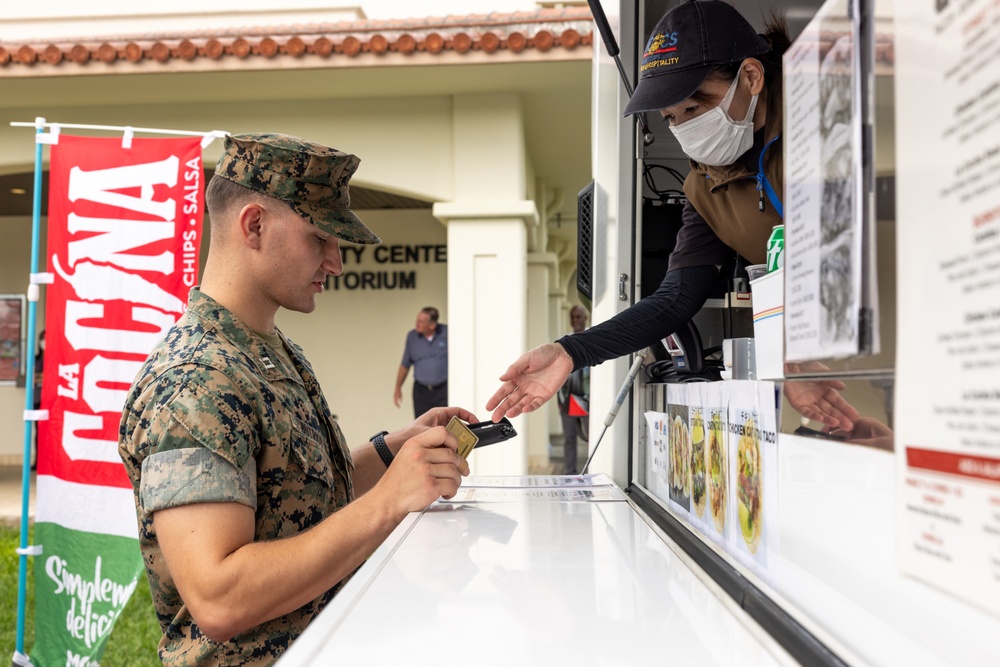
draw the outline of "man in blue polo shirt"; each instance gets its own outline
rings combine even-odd
[[[425,307],[418,314],[414,329],[407,334],[404,352],[397,376],[394,394],[394,403],[399,408],[402,401],[402,385],[412,364],[414,372],[413,399],[415,416],[418,417],[433,407],[443,407],[448,405],[447,383],[448,371],[447,326],[438,323],[439,313],[435,307]]]

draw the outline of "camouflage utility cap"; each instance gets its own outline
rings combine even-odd
[[[350,210],[349,180],[359,165],[360,159],[353,155],[289,135],[270,133],[226,135],[223,154],[217,164],[215,174],[235,183],[268,196],[288,202],[292,209],[324,231],[346,241],[361,244],[377,244],[382,241]]]

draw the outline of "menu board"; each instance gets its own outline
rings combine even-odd
[[[769,562],[768,554],[778,551],[778,518],[777,419],[775,385],[772,381],[734,381],[667,385],[667,412],[645,412],[650,442],[646,469],[653,472],[645,481],[650,491],[674,513],[716,544],[764,581],[775,579],[775,564]]]
[[[783,57],[785,99],[784,165],[785,171],[785,361],[804,361],[857,355],[861,348],[860,317],[862,306],[863,166],[859,42],[857,0],[831,0],[826,2]]]
[[[901,570],[996,614],[1000,614],[1000,112],[1000,4],[994,0],[938,0],[931,2],[897,3],[896,57],[898,266],[899,274],[897,376],[898,548]]]

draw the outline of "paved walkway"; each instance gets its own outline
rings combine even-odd
[[[17,526],[20,524],[22,509],[22,478],[23,472],[21,466],[0,466],[0,523]],[[29,506],[29,519],[33,521],[35,509],[35,492],[34,487],[35,475],[33,470],[30,477],[31,486]]]

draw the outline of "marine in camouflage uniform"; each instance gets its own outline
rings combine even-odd
[[[127,398],[120,451],[136,492],[140,546],[144,557],[158,619],[164,634],[159,649],[165,664],[271,664],[336,593],[340,585],[292,613],[256,627],[226,643],[216,644],[201,634],[180,597],[161,554],[151,518],[154,511],[186,504],[208,502],[237,502],[254,509],[257,540],[281,539],[307,530],[352,500],[351,456],[310,365],[300,349],[279,333],[285,352],[275,350],[225,308],[196,289],[191,294],[187,312],[149,356]]]
[[[423,508],[441,493],[453,493],[467,469],[442,424],[453,416],[470,420],[468,411],[451,407],[380,440],[378,445],[350,452],[307,359],[273,324],[279,306],[310,313],[320,277],[343,270],[336,238],[366,244],[380,241],[349,209],[348,181],[360,162],[354,156],[284,134],[228,135],[216,171],[220,189],[228,181],[270,198],[251,206],[231,200],[216,187],[218,222],[202,285],[191,292],[187,311],[148,357],[129,392],[120,426],[119,451],[133,485],[141,548],[163,637],[158,650],[167,665],[269,665],[276,660],[337,592],[351,573],[408,512]],[[357,483],[366,497],[355,513],[371,520],[328,524],[323,521],[352,502]],[[285,549],[241,551],[252,544],[276,543],[298,534],[302,562],[288,562]],[[302,227],[302,220],[268,203],[279,200],[321,232]],[[191,588],[192,606],[182,600],[176,578]],[[313,596],[297,608],[274,619],[271,612]],[[397,450],[408,448],[400,464],[395,466],[389,439]],[[203,611],[216,628],[201,628],[195,618]],[[166,553],[178,553],[177,563],[167,563]],[[226,581],[223,594],[211,586]],[[454,467],[440,475],[442,462]]]

